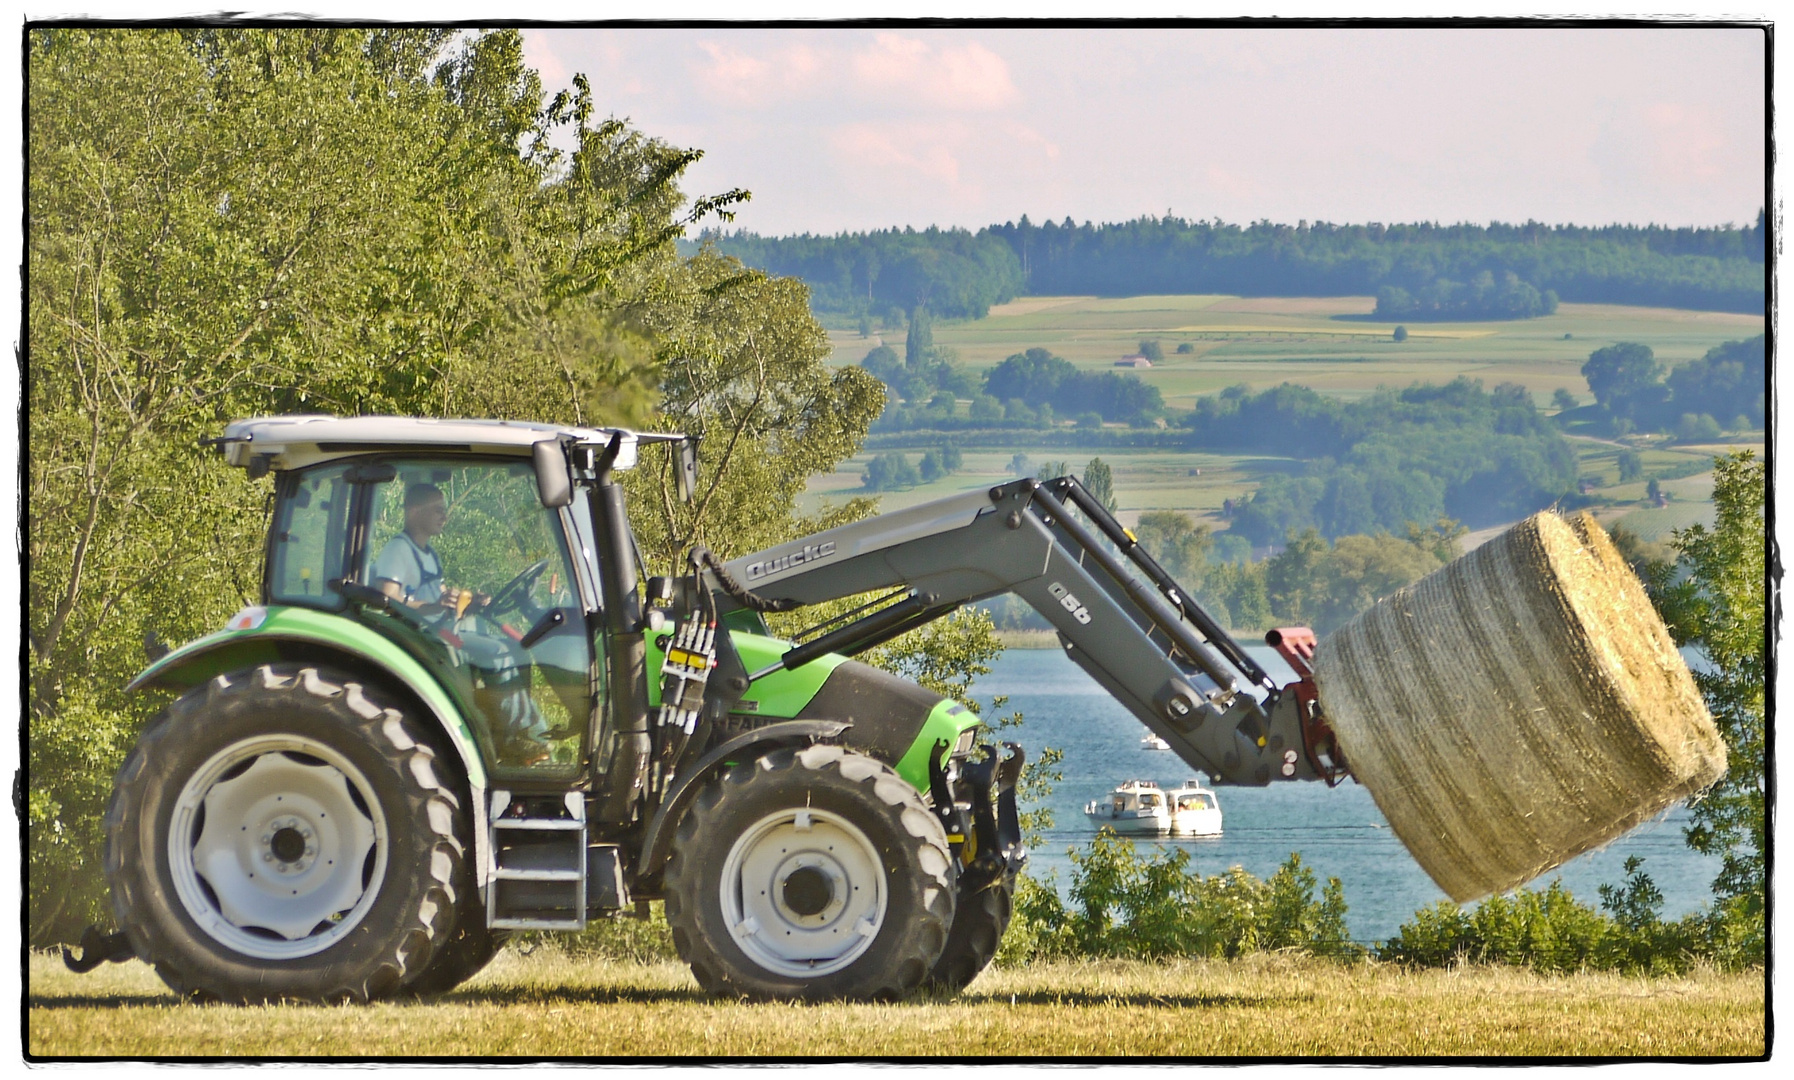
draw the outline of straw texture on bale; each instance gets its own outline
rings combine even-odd
[[[1585,514],[1571,522],[1543,512],[1377,605],[1319,643],[1314,664],[1321,705],[1355,778],[1367,788],[1399,838],[1436,883],[1458,903],[1509,890],[1580,854],[1605,844],[1674,803],[1709,786],[1725,772],[1725,748],[1690,673],[1638,581],[1598,524]]]

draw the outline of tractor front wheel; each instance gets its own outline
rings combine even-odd
[[[1011,918],[1016,875],[1009,872],[981,887],[962,879],[954,919],[946,944],[929,977],[930,989],[956,994],[971,983],[995,957]]]
[[[462,871],[461,800],[438,778],[432,750],[399,712],[354,682],[314,667],[280,664],[220,676],[182,696],[149,726],[121,769],[105,816],[106,863],[115,917],[135,950],[178,993],[235,1002],[365,1000],[391,994],[425,969],[437,947],[452,935]]]
[[[944,947],[955,907],[946,834],[918,793],[885,764],[835,746],[817,745],[801,750],[779,750],[735,766],[708,786],[682,820],[664,878],[667,914],[676,947],[705,990],[763,998],[891,1000],[918,988]]]

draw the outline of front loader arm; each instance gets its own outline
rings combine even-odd
[[[750,592],[762,600],[809,604],[895,588],[883,605],[790,649],[773,669],[797,667],[826,652],[855,653],[971,602],[1010,591],[1021,597],[1054,625],[1069,656],[1191,765],[1223,783],[1264,784],[1275,778],[1316,779],[1329,770],[1314,750],[1319,723],[1308,703],[1283,692],[1071,477],[1044,482],[1029,479],[952,497],[846,525],[734,560],[710,576],[725,596]]]

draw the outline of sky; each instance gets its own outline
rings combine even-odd
[[[731,226],[769,235],[927,225],[977,227],[1020,218],[1109,222],[1164,214],[1230,221],[1432,222],[1714,225],[1753,223],[1765,197],[1765,37],[1759,30],[1700,27],[1518,29],[927,28],[904,24],[887,28],[525,29],[525,55],[552,93],[583,72],[592,82],[596,108],[669,142],[706,151],[684,185],[693,195],[746,187],[754,196]]]

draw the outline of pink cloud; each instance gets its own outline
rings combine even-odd
[[[1048,159],[1057,160],[1060,154],[1059,145],[1031,127],[1023,124],[1012,124],[1007,129],[1011,137],[1021,144],[1038,147]]]
[[[698,48],[709,57],[709,63],[699,68],[699,75],[706,88],[719,96],[740,101],[750,100],[761,96],[771,67],[764,61],[713,41],[698,42]]]
[[[920,100],[940,107],[971,110],[991,110],[1016,103],[1021,97],[1010,76],[1007,61],[976,41],[934,49],[924,40],[880,32],[871,47],[854,54],[851,65],[856,79],[866,88],[883,92],[894,92],[909,100]]]
[[[870,167],[882,170],[905,172],[952,186],[959,185],[962,164],[948,143],[957,132],[940,132],[926,125],[904,124],[850,123],[837,128],[829,138],[839,160],[854,172]]]
[[[567,40],[550,33],[539,30],[524,30],[521,34],[525,63],[539,71],[545,86],[557,87],[570,82],[571,74],[556,52],[555,42]]]
[[[1707,180],[1721,175],[1730,163],[1724,160],[1727,142],[1718,119],[1704,109],[1660,101],[1644,109],[1644,121],[1652,142],[1652,165],[1666,179],[1676,182]]]
[[[805,43],[794,43],[763,58],[713,40],[697,42],[699,48],[708,58],[708,63],[699,63],[698,77],[701,84],[716,97],[742,105],[768,104],[812,91],[823,66],[818,54]]]

